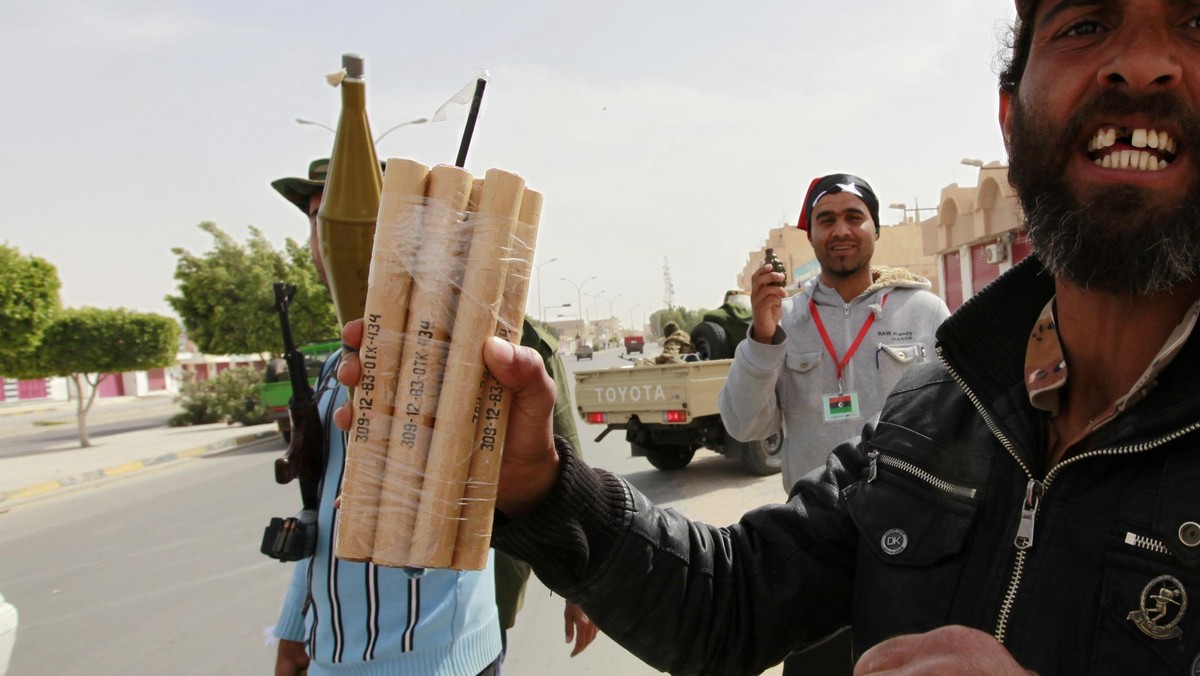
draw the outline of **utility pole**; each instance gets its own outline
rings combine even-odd
[[[669,263],[669,258],[664,255],[664,302],[669,310],[673,308],[673,285],[670,272]]]

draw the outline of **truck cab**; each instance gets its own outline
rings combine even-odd
[[[644,337],[639,335],[635,336],[625,336],[624,339],[625,352],[629,354],[636,352],[637,353],[644,353]]]

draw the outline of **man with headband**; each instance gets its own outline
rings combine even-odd
[[[740,342],[718,401],[723,422],[729,435],[744,441],[766,438],[782,427],[785,431],[782,480],[786,493],[807,472],[824,465],[830,449],[858,433],[865,421],[879,414],[885,397],[909,368],[932,359],[935,330],[950,313],[943,301],[929,291],[931,282],[900,267],[874,267],[870,264],[879,234],[878,200],[869,184],[855,175],[835,173],[811,181],[797,226],[807,233],[821,271],[790,298],[784,287],[784,276],[765,264],[753,274],[751,288],[753,319],[747,340]],[[851,658],[850,632],[844,631],[813,650],[787,659],[785,673],[849,673]]]
[[[727,432],[740,441],[768,438],[784,423],[783,481],[786,492],[807,472],[823,465],[830,449],[858,432],[866,421],[878,414],[886,396],[906,370],[933,357],[934,331],[950,313],[943,302],[928,290],[931,282],[902,268],[870,266],[875,242],[879,238],[878,201],[868,182],[851,174],[831,174],[811,181],[797,226],[808,234],[821,273],[806,282],[798,294],[790,297],[783,286],[784,276],[765,264],[752,276],[751,301],[754,319],[747,339],[739,344],[718,404]]]
[[[999,117],[1010,160],[1009,179],[1023,207],[1034,253],[979,292],[940,325],[936,359],[908,370],[860,436],[837,446],[822,469],[798,480],[787,503],[762,506],[721,529],[656,506],[621,477],[588,466],[549,432],[553,391],[533,352],[489,340],[484,352],[490,371],[516,394],[505,446],[493,545],[528,560],[543,583],[580,602],[606,634],[657,668],[679,674],[749,674],[761,671],[840,626],[852,624],[858,674],[1111,674],[1200,674],[1200,328],[1200,7],[1176,0],[1016,0],[1018,16],[1001,75]]]

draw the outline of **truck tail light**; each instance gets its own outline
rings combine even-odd
[[[686,423],[688,420],[687,411],[681,410],[671,410],[663,413],[664,422],[669,423]]]
[[[590,424],[606,424],[606,414],[601,412],[592,412],[586,414],[586,422]]]

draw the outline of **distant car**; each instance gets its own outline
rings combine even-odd
[[[575,355],[577,360],[588,359],[593,359],[593,349],[591,345],[582,343],[576,348]]]
[[[624,341],[625,349],[627,353],[644,353],[644,340],[643,336],[625,336]]]
[[[17,609],[9,603],[8,604],[0,594],[0,676],[7,674],[10,660],[13,649],[18,621]]]

